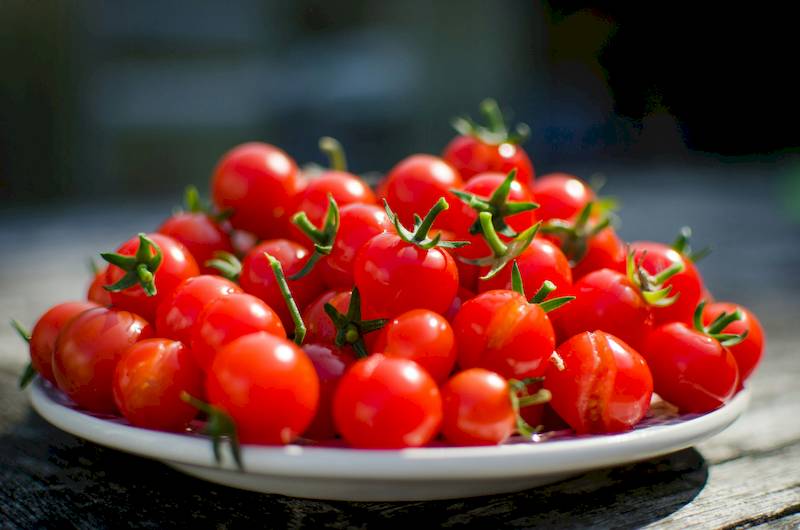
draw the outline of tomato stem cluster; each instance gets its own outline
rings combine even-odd
[[[330,254],[332,250],[340,225],[340,214],[338,206],[333,196],[329,193],[328,196],[328,206],[325,218],[321,229],[318,229],[309,219],[305,212],[298,212],[293,216],[292,221],[314,244],[314,252],[310,257],[302,269],[290,277],[291,280],[297,280],[307,275],[321,258]]]
[[[523,123],[518,123],[513,131],[509,131],[502,113],[495,99],[487,98],[480,103],[480,111],[486,121],[486,125],[479,124],[468,117],[458,117],[452,121],[452,125],[460,135],[476,137],[486,144],[495,145],[506,143],[518,144],[524,142],[530,135],[530,127]]]
[[[685,257],[694,263],[699,261],[708,256],[711,252],[711,248],[708,246],[696,251],[693,250],[690,243],[690,239],[692,235],[691,227],[685,226],[680,229],[680,232],[672,244],[671,247]]]
[[[629,251],[626,260],[626,270],[628,278],[639,290],[645,301],[650,305],[657,307],[666,307],[674,303],[680,295],[680,292],[673,296],[669,296],[672,291],[672,286],[662,286],[666,281],[675,275],[685,270],[685,266],[682,261],[676,262],[667,268],[655,275],[651,275],[641,266],[641,262],[647,252],[642,253],[637,260],[634,252]]]
[[[504,242],[500,237],[494,227],[491,213],[484,211],[479,214],[479,220],[484,239],[492,251],[492,255],[476,259],[460,258],[463,262],[474,265],[490,267],[489,271],[480,278],[483,280],[490,279],[498,273],[510,262],[516,258],[529,247],[540,227],[540,222],[521,232],[508,242]]]
[[[508,381],[509,387],[509,395],[514,413],[518,433],[525,438],[529,438],[541,430],[541,426],[533,427],[524,420],[520,413],[520,409],[524,407],[543,404],[549,401],[552,397],[550,391],[544,388],[540,389],[534,394],[530,394],[528,390],[528,385],[544,382],[544,377],[539,377],[535,378],[525,378],[521,380],[511,379]]]
[[[544,224],[541,229],[542,233],[555,235],[560,239],[562,251],[569,260],[572,267],[576,264],[585,256],[588,249],[588,240],[595,236],[611,225],[611,218],[607,212],[603,212],[602,217],[595,223],[589,223],[593,208],[597,207],[597,201],[586,203],[573,222],[560,219],[551,219]]]
[[[542,310],[546,313],[550,312],[574,300],[576,296],[566,296],[545,300],[545,298],[557,288],[555,284],[549,280],[545,280],[532,298],[529,299],[529,303],[539,305]],[[515,259],[512,265],[512,272],[511,276],[512,284],[512,290],[526,298],[524,287],[519,268]]]
[[[337,331],[334,341],[335,345],[341,347],[345,345],[351,345],[357,357],[364,358],[369,355],[363,340],[363,335],[379,330],[388,323],[387,319],[362,320],[361,309],[361,297],[358,288],[354,287],[352,291],[348,307],[347,314],[342,314],[331,303],[324,304],[324,310],[336,327]]]
[[[217,270],[222,277],[238,283],[242,268],[242,263],[236,256],[228,252],[222,251],[215,251],[213,259],[209,260],[205,263],[206,266]]]
[[[163,260],[163,253],[157,244],[143,233],[138,233],[139,246],[135,256],[127,256],[116,253],[101,253],[101,257],[109,263],[118,267],[127,273],[120,280],[112,285],[103,286],[107,291],[118,292],[131,287],[137,284],[141,285],[147,296],[153,296],[157,294],[157,289],[155,283],[155,274]]]
[[[449,205],[444,197],[440,197],[438,200],[431,208],[424,219],[415,214],[414,219],[414,228],[411,232],[403,226],[398,217],[391,209],[387,201],[384,198],[384,206],[388,217],[395,227],[397,234],[402,240],[425,250],[431,249],[435,247],[446,248],[457,248],[465,246],[470,242],[462,241],[441,241],[441,233],[436,234],[433,238],[429,238],[429,232],[432,227],[433,223],[440,213],[448,209]]]
[[[742,342],[748,336],[748,329],[739,334],[721,333],[729,324],[743,319],[743,315],[740,309],[737,309],[731,313],[721,312],[709,325],[705,326],[703,324],[702,316],[706,301],[701,301],[696,308],[693,318],[693,322],[695,329],[701,333],[719,341],[722,345],[727,347],[734,346]]]
[[[220,409],[192,396],[184,390],[181,394],[181,400],[194,407],[207,415],[207,422],[202,432],[211,437],[214,456],[217,464],[221,464],[222,460],[222,454],[221,445],[224,438],[228,440],[231,454],[237,467],[240,471],[244,471],[237,431],[235,423],[232,418]]]

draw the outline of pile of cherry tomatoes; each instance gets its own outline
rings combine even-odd
[[[23,384],[37,374],[57,387],[83,411],[122,415],[135,427],[181,432],[200,419],[215,441],[227,438],[233,444],[344,443],[350,447],[391,449],[436,444],[488,446],[544,429],[571,428],[576,434],[621,432],[633,428],[649,411],[653,391],[682,412],[701,413],[718,408],[732,398],[755,369],[763,353],[764,333],[755,315],[739,305],[713,301],[697,270],[685,230],[672,246],[651,241],[624,243],[615,232],[610,204],[577,177],[560,173],[536,177],[530,158],[519,145],[526,128],[508,129],[494,101],[484,101],[485,124],[456,120],[457,135],[440,156],[414,154],[396,164],[374,188],[348,170],[340,144],[328,137],[320,141],[332,167],[300,169],[287,152],[262,142],[236,146],[222,157],[210,178],[213,207],[202,204],[195,189],[188,192],[185,211],[171,215],[155,232],[137,234],[113,252],[101,254],[109,265],[96,274],[85,301],[60,303],[45,312],[29,335],[31,363]]]

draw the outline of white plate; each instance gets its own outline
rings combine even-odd
[[[686,448],[723,430],[742,414],[749,399],[749,390],[744,390],[725,406],[706,415],[676,416],[663,407],[654,406],[651,415],[634,430],[623,434],[575,437],[560,433],[544,435],[532,443],[511,443],[500,446],[467,448],[433,447],[391,451],[291,445],[283,447],[243,446],[242,455],[245,472],[238,471],[224,448],[222,465],[215,463],[209,439],[193,433],[173,434],[132,427],[119,418],[100,417],[76,410],[57,389],[38,378],[29,388],[32,405],[42,417],[58,428],[101,445],[161,461],[187,474],[228,486],[261,492],[317,499],[370,501],[398,501],[455,498],[519,491],[553,482],[594,469],[635,462]]]

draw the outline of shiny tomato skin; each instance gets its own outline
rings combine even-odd
[[[160,338],[141,340],[129,347],[122,355],[116,367],[113,382],[113,395],[117,408],[132,425],[144,428],[168,431],[179,431],[185,429],[190,421],[197,415],[197,409],[182,401],[180,394],[184,391],[195,397],[203,395],[203,375],[186,346],[181,342]]]
[[[676,263],[681,263],[684,267],[683,271],[675,274],[664,283],[664,287],[671,287],[670,296],[677,296],[676,300],[669,306],[652,308],[655,325],[671,322],[691,323],[695,309],[700,301],[704,287],[700,275],[692,262],[670,247],[662,243],[645,241],[630,243],[630,249],[634,252],[635,259],[650,275],[656,275]]]
[[[102,413],[112,413],[116,411],[112,390],[114,373],[119,360],[127,349],[138,341],[150,338],[153,334],[153,329],[143,318],[130,312],[98,307],[84,312],[72,319],[59,335],[53,357],[53,370],[58,387],[74,402],[81,408],[91,412]]]
[[[747,309],[737,304],[726,302],[713,302],[704,307],[702,318],[704,325],[709,325],[721,312],[733,313],[737,308],[741,311],[743,318],[730,324],[723,329],[722,333],[740,334],[747,330],[748,335],[741,343],[727,347],[736,360],[739,370],[740,380],[743,384],[751,375],[760,362],[764,352],[765,338],[763,327],[755,315]]]
[[[720,407],[734,395],[739,383],[739,374],[736,361],[731,353],[716,340],[700,333],[683,323],[673,322],[658,327],[650,334],[642,351],[652,372],[655,383],[655,391],[666,401],[673,404],[683,412],[707,412]]]
[[[41,316],[32,329],[29,344],[30,360],[31,364],[38,374],[46,380],[52,383],[56,383],[52,365],[54,352],[59,334],[69,323],[75,317],[88,310],[99,307],[96,303],[89,301],[77,301],[60,303],[50,308]]]
[[[234,210],[230,220],[233,227],[251,232],[263,239],[281,238],[288,235],[289,221],[296,195],[303,184],[295,161],[279,148],[261,142],[252,142],[238,145],[224,155],[214,170],[211,181],[211,188],[213,201],[220,211]]]
[[[555,346],[555,335],[548,317],[538,305],[529,303],[522,295],[513,291],[495,290],[480,294],[462,305],[452,324],[458,348],[458,364],[461,369],[478,367],[493,371],[506,378],[538,377],[543,375]]]
[[[180,212],[171,216],[158,228],[157,232],[171,237],[185,246],[195,259],[202,273],[209,274],[216,272],[213,268],[207,267],[205,263],[213,258],[215,252],[221,251],[233,253],[233,248],[230,237],[216,221],[206,213],[198,212]]]
[[[550,314],[561,341],[586,331],[600,330],[619,338],[637,350],[641,348],[645,338],[653,326],[653,315],[650,307],[642,297],[639,291],[624,274],[607,269],[602,269],[591,273],[577,281],[572,288],[572,294],[577,298]]]
[[[526,152],[518,145],[510,143],[488,144],[473,136],[461,135],[454,138],[446,147],[442,157],[449,163],[468,181],[478,174],[490,172],[496,172],[507,174],[514,168],[518,171],[516,179],[521,183],[528,186],[534,181],[535,174],[532,162]]]
[[[437,385],[428,373],[416,363],[411,360],[375,354],[358,361],[349,368],[340,381],[334,397],[334,420],[338,431],[349,445],[356,448],[385,449],[395,449],[424,446],[437,434],[442,420],[442,403]]]
[[[383,208],[370,204],[350,204],[340,209],[340,226],[331,252],[320,265],[325,283],[329,288],[342,290],[351,289],[354,283],[353,272],[353,266],[357,252],[365,243],[378,234],[393,230],[393,226]]]
[[[302,436],[315,440],[327,440],[335,437],[337,433],[333,417],[333,401],[340,379],[348,368],[356,361],[352,353],[331,344],[308,343],[307,341],[302,347],[314,366],[320,383],[320,397],[317,412],[311,424]]]
[[[94,276],[87,291],[87,300],[101,306],[107,307],[111,305],[111,293],[102,287],[106,284],[106,276],[108,267],[106,267],[94,274]]]
[[[417,154],[406,158],[393,167],[387,176],[384,189],[385,197],[389,205],[404,225],[409,228],[413,226],[414,214],[424,217],[440,197],[444,197],[451,209],[443,212],[434,223],[434,227],[448,229],[454,225],[454,209],[461,201],[448,190],[455,188],[461,188],[463,184],[462,178],[454,168],[442,159],[431,155]]]
[[[570,219],[577,215],[587,204],[596,198],[591,188],[582,180],[572,175],[565,173],[552,173],[538,177],[532,188],[534,200],[539,206],[535,213],[543,221],[554,219]]]
[[[653,376],[644,359],[640,354],[623,341],[612,335],[601,331],[579,333],[558,347],[557,352],[563,361],[564,369],[560,370],[554,363],[549,365],[545,378],[544,387],[552,393],[550,405],[567,424],[578,434],[614,433],[629,430],[643,418],[649,409],[653,388]]]
[[[307,328],[305,341],[310,343],[333,344],[337,333],[336,326],[324,309],[324,306],[329,303],[341,313],[346,315],[351,297],[351,291],[326,291],[305,308],[302,314],[303,320]]]
[[[609,227],[601,231],[596,235],[588,240],[586,253],[583,257],[573,268],[573,281],[576,281],[591,272],[605,268],[624,273],[626,269],[626,249],[625,244],[618,236],[613,228]]]
[[[355,284],[359,289],[364,304],[383,318],[390,318],[410,310],[419,308],[428,309],[440,314],[445,313],[451,305],[459,287],[458,271],[455,261],[448,251],[440,248],[423,249],[404,241],[395,233],[387,232],[374,237],[365,244],[358,253],[354,264],[354,274]]]
[[[524,291],[532,297],[542,285],[545,280],[555,283],[556,289],[547,298],[563,296],[567,295],[572,284],[572,272],[568,261],[559,247],[546,239],[535,238],[529,247],[520,254],[516,259],[523,282]],[[487,280],[482,280],[478,282],[479,293],[499,289],[511,289],[511,267],[507,266],[493,277]],[[487,267],[482,273],[489,272]]]
[[[373,347],[375,352],[379,352],[389,357],[398,357],[413,360],[425,369],[439,385],[445,381],[453,370],[457,354],[455,338],[451,327],[447,320],[441,315],[425,309],[415,309],[402,314],[389,321],[379,333]]]
[[[442,433],[446,441],[453,445],[460,446],[495,445],[505,442],[514,432],[516,424],[516,417],[511,403],[509,386],[506,380],[496,373],[480,368],[473,368],[457,373],[441,388],[443,409]]]
[[[118,292],[114,292],[110,294],[113,307],[120,310],[129,311],[141,316],[150,322],[154,322],[157,307],[164,299],[168,298],[182,281],[199,274],[199,268],[194,258],[182,244],[168,236],[156,233],[152,233],[147,236],[161,249],[163,260],[154,275],[157,292],[154,296],[148,296],[140,285],[136,285]],[[125,243],[117,250],[118,254],[129,256],[135,255],[139,247],[139,237],[133,237]],[[125,271],[113,265],[109,265],[106,274],[106,284],[110,285],[116,283],[125,275]]]
[[[190,338],[191,352],[195,360],[204,371],[210,369],[217,351],[232,341],[249,334],[263,331],[281,338],[286,338],[286,332],[277,313],[259,298],[249,294],[236,292],[216,299],[206,304],[191,330]]]
[[[247,444],[280,445],[288,444],[307,429],[317,412],[319,396],[319,381],[312,363],[304,352],[292,342],[264,332],[259,332],[241,337],[228,344],[218,351],[206,378],[206,393],[211,404],[223,410],[233,419],[241,442]]]
[[[231,294],[244,292],[239,286],[223,277],[203,274],[186,279],[176,288],[170,296],[162,301],[157,308],[155,324],[158,336],[180,341],[189,345],[193,328],[200,314],[206,305],[217,298]]]
[[[271,255],[280,262],[290,290],[298,307],[303,308],[323,292],[324,287],[320,271],[316,267],[307,275],[299,280],[291,280],[287,278],[302,269],[311,254],[306,247],[286,239],[264,241],[252,249],[243,260],[239,282],[244,291],[260,298],[270,306],[280,317],[284,327],[289,333],[293,333],[294,325],[265,252]]]

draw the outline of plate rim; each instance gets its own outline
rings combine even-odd
[[[684,449],[725,429],[745,411],[750,398],[750,388],[745,388],[723,407],[696,417],[617,434],[597,435],[541,442],[474,447],[427,447],[396,450],[368,450],[337,447],[242,445],[244,473],[291,477],[385,480],[484,478],[516,477],[585,471],[638,461]],[[48,393],[58,389],[47,389],[39,377],[28,388],[31,405],[45,420],[61,430],[98,444],[151,459],[239,472],[226,448],[220,465],[214,460],[211,443],[205,436],[149,430],[95,417],[56,402]]]

